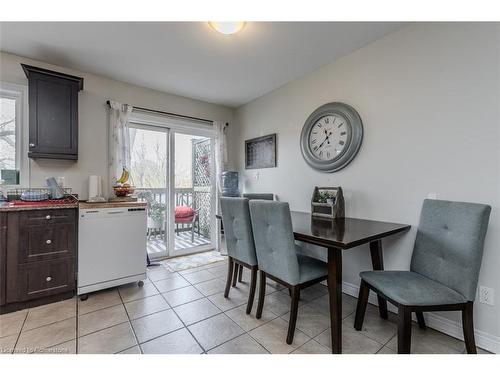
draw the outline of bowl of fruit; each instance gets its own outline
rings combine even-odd
[[[126,184],[122,184],[113,186],[114,192],[117,197],[123,197],[128,196],[134,193],[134,187],[129,184],[125,183]]]
[[[129,178],[129,173],[127,169],[123,167],[123,171],[115,186],[113,186],[114,192],[117,197],[125,197],[130,195],[134,193],[135,188],[128,183],[127,182]]]

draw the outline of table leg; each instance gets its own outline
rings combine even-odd
[[[373,270],[384,270],[383,259],[382,244],[381,239],[370,242],[370,250]],[[379,313],[380,317],[384,319],[388,319],[387,301],[383,298],[381,296],[377,296],[379,309]]]
[[[335,248],[328,248],[328,285],[329,295],[330,315],[331,335],[332,353],[337,354],[342,353],[342,346],[341,348],[342,340],[342,250]]]

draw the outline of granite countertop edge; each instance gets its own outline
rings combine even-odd
[[[59,209],[73,209],[79,207],[78,202],[66,204],[55,205],[57,204],[37,205],[11,205],[13,204],[0,205],[0,212],[6,212],[25,211],[36,210]]]
[[[88,209],[107,208],[130,207],[136,207],[140,208],[148,206],[146,202],[112,202],[92,203],[81,201],[80,202],[61,204],[33,205],[16,205],[10,204],[0,205],[0,212],[8,212],[25,211],[36,210],[59,209],[72,209],[79,208]]]

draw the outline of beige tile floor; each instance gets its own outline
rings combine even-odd
[[[231,290],[229,300],[223,297],[226,273],[226,263],[221,262],[173,273],[163,266],[151,268],[142,288],[134,284],[91,294],[85,302],[76,298],[0,316],[0,353],[120,353],[127,354],[172,353],[206,353],[210,354],[237,353],[265,354],[270,353],[316,354],[330,353],[329,315],[327,289],[322,285],[315,285],[302,292],[296,332],[293,345],[286,345],[285,339],[289,317],[290,298],[287,291],[274,283],[268,284],[263,317],[259,320],[255,319],[256,302],[251,315],[246,315],[245,310],[248,293],[248,272],[244,274],[244,281]],[[356,298],[344,295],[343,304],[343,353],[371,353],[388,354],[395,353],[397,344],[395,315],[391,315],[387,322],[380,319],[374,306],[368,307],[363,330],[359,333],[353,329],[354,314],[356,303]],[[430,329],[423,331],[414,326],[411,349],[415,353],[464,353],[464,342]]]

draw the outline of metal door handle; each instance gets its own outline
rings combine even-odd
[[[49,238],[47,241],[46,239],[46,244],[51,244],[52,242]]]
[[[53,279],[49,276],[47,278],[46,276],[46,281],[49,282]]]

